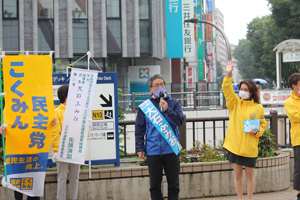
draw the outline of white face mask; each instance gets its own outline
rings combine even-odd
[[[298,90],[297,91],[300,95],[300,87],[295,86]]]
[[[239,93],[239,97],[240,97],[245,100],[248,99],[250,95],[249,92],[243,91],[240,90]]]

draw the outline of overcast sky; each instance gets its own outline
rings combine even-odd
[[[251,22],[255,17],[260,17],[265,16],[271,14],[268,5],[268,1],[264,0],[215,0],[215,6],[223,13],[224,17],[224,29],[225,33],[229,40],[230,44],[238,44],[239,39],[243,39],[246,38],[247,28],[247,24]]]

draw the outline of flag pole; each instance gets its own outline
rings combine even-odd
[[[0,75],[0,99],[1,115],[1,125],[3,125],[3,95],[5,95],[5,93],[2,93],[2,70],[3,72],[2,63],[2,58],[1,56],[1,60],[0,67],[1,68]],[[7,177],[6,162],[5,145],[5,138],[3,133],[2,136],[2,140],[3,154],[4,170],[5,182],[7,185]],[[5,186],[7,186],[6,184]]]

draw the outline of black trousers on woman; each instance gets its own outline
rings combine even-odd
[[[147,158],[147,162],[149,170],[150,180],[150,187],[151,199],[154,200],[163,200],[163,197],[161,189],[163,170],[164,169],[167,180],[168,186],[168,199],[171,200],[178,200],[179,198],[179,178],[180,166],[179,155],[176,156],[173,152],[172,154],[159,155],[149,156]]]

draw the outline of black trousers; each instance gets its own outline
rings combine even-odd
[[[22,200],[23,198],[23,194],[19,192],[15,191],[14,192],[15,200]],[[28,200],[40,200],[40,197],[32,197],[28,196],[27,199]]]
[[[293,189],[296,189],[294,190],[300,191],[300,146],[295,146],[293,147],[294,155],[294,176]]]
[[[163,200],[163,197],[161,189],[163,170],[164,169],[166,175],[168,186],[168,199],[171,200],[178,200],[179,196],[179,178],[180,166],[179,155],[176,156],[173,152],[172,154],[159,155],[149,156],[147,158],[147,162],[149,170],[150,180],[150,187],[151,199],[154,200]]]

